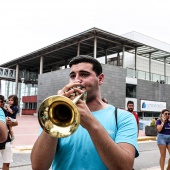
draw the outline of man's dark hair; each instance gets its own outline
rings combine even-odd
[[[78,64],[83,62],[92,64],[93,66],[93,70],[96,74],[98,77],[102,72],[102,67],[99,61],[96,59],[90,56],[82,55],[78,56],[73,58],[72,59],[69,64],[69,68],[70,67],[73,65]]]
[[[134,102],[132,101],[128,101],[127,103],[127,107],[129,104],[133,104],[134,106]]]
[[[2,95],[0,95],[0,100],[4,101],[4,96]]]

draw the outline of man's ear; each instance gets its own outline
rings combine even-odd
[[[102,73],[98,76],[99,80],[99,85],[103,84],[104,80],[104,74]]]

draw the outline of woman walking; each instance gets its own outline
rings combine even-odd
[[[158,119],[156,123],[158,134],[157,138],[157,142],[160,152],[160,166],[161,170],[164,170],[165,160],[166,154],[166,150],[167,148],[170,155],[170,123],[169,116],[170,114],[168,109],[164,109],[164,111],[163,109],[160,115],[160,119]],[[170,160],[169,158],[167,170],[170,170]]]

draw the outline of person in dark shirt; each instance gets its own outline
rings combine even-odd
[[[12,122],[16,122],[16,116],[18,112],[18,97],[15,95],[10,95],[8,98],[8,102],[6,110],[7,110],[7,118],[11,120]],[[11,142],[13,142],[15,138],[14,136],[14,132],[13,131],[12,126],[9,125],[9,129],[11,137]]]
[[[139,133],[139,119],[137,114],[134,110],[134,102],[132,101],[128,101],[127,104],[127,111],[131,112],[134,116],[136,120],[138,129],[138,135]]]
[[[156,124],[158,133],[157,138],[157,144],[160,151],[160,166],[161,170],[163,170],[164,169],[166,153],[166,149],[167,147],[169,154],[170,152],[170,125],[169,116],[170,114],[168,109],[163,109],[160,115],[160,116],[159,120],[158,118]],[[170,160],[169,158],[167,170],[170,169]]]
[[[13,161],[13,155],[11,141],[10,135],[8,130],[9,128],[9,126],[17,126],[18,124],[17,120],[16,122],[12,122],[10,119],[6,118],[7,114],[6,108],[5,110],[4,108],[4,104],[5,104],[4,100],[4,96],[2,95],[0,95],[0,152],[2,159],[3,166],[2,167],[3,170],[9,170],[10,163],[14,162]]]

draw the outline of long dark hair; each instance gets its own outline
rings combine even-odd
[[[12,104],[18,106],[18,97],[15,95],[11,95],[7,98],[10,99],[12,98],[14,100],[14,104]]]
[[[163,109],[161,113],[162,114],[164,114],[165,111],[169,111],[168,112],[170,111],[167,109]]]
[[[160,114],[160,118],[158,118],[162,121],[160,122],[164,121],[162,120],[162,116],[164,113],[164,112],[168,111],[169,113],[169,110],[167,109],[163,109]]]

